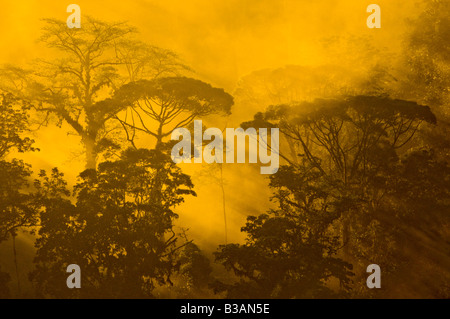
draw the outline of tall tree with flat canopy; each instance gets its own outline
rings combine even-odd
[[[271,177],[271,186],[279,191],[274,196],[280,201],[280,211],[272,212],[264,219],[252,219],[244,230],[252,237],[262,235],[251,242],[251,248],[255,249],[257,245],[266,245],[269,238],[279,238],[272,228],[263,230],[267,221],[285,216],[299,220],[315,234],[315,219],[336,218],[329,224],[331,233],[340,237],[342,257],[345,261],[358,264],[362,261],[375,260],[381,265],[386,275],[399,268],[401,248],[407,238],[415,245],[421,245],[419,229],[405,229],[403,219],[413,219],[412,211],[403,211],[407,199],[398,197],[399,191],[394,186],[397,181],[416,185],[415,189],[420,189],[420,183],[410,176],[408,181],[399,173],[406,168],[401,159],[421,146],[416,138],[421,127],[436,123],[436,118],[429,108],[410,101],[398,100],[383,96],[351,96],[337,99],[318,99],[314,101],[269,107],[266,112],[256,114],[253,121],[244,123],[242,127],[278,127],[290,143],[291,148],[281,144],[280,156],[284,159],[285,167],[280,168],[279,176]],[[231,267],[235,252],[229,247],[224,247],[218,259]],[[427,214],[447,223],[448,219],[441,214],[442,209],[440,205],[428,205]],[[435,175],[440,170],[444,175],[447,170],[444,164],[431,164],[422,157],[416,157],[422,159],[423,168],[432,166]],[[285,243],[279,243],[279,250],[284,251]],[[436,185],[431,174],[428,183]],[[251,264],[245,264],[247,272]],[[412,175],[420,175],[416,170]],[[437,160],[430,156],[430,161]],[[434,202],[439,202],[438,195]]]
[[[138,131],[148,134],[156,139],[156,149],[161,146],[164,138],[169,137],[175,128],[186,127],[193,123],[194,119],[213,114],[230,115],[234,98],[222,89],[213,87],[209,84],[199,80],[185,77],[167,77],[153,80],[143,80],[130,83],[125,85],[118,90],[114,98],[114,102],[126,107],[125,111],[116,117],[126,130],[128,139],[132,142]]]

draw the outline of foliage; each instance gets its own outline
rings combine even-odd
[[[3,159],[11,150],[15,149],[19,152],[33,151],[37,150],[31,146],[35,141],[28,137],[22,137],[23,133],[29,130],[28,125],[28,119],[29,117],[28,112],[30,107],[22,101],[15,97],[10,93],[2,93],[0,96],[0,158]]]
[[[306,175],[313,173],[311,181],[323,198],[320,202],[324,205],[332,205],[326,201],[335,198],[334,205],[338,214],[333,223],[333,232],[343,248],[337,252],[342,259],[354,265],[357,275],[357,286],[351,287],[358,291],[358,285],[365,285],[363,267],[375,260],[384,270],[385,276],[392,278],[408,271],[408,262],[417,257],[413,247],[422,247],[421,241],[426,237],[428,247],[445,246],[446,235],[441,226],[448,223],[448,201],[437,198],[448,198],[448,179],[441,176],[447,176],[448,164],[435,156],[432,150],[424,149],[423,154],[416,150],[419,144],[418,134],[423,126],[436,123],[436,118],[429,107],[412,102],[394,99],[384,96],[350,96],[337,99],[318,99],[312,102],[272,106],[266,112],[256,114],[253,121],[244,123],[242,127],[278,127],[288,143],[281,155],[292,171],[299,171]],[[304,198],[311,186],[297,179],[295,173],[286,176],[283,170],[271,179],[271,187],[277,186],[273,182],[285,175],[286,185],[291,185],[298,194],[293,201],[290,193],[274,193],[279,197],[297,207],[297,198]],[[430,252],[430,258],[440,261],[432,264],[443,274],[442,266],[447,258],[437,257]],[[419,225],[426,225],[428,230],[434,229],[434,233],[423,233]],[[307,224],[314,230],[315,224],[310,218]],[[282,212],[290,211],[284,206]],[[245,231],[251,234],[251,230],[247,227]],[[276,247],[283,247],[281,242]]]
[[[177,75],[189,69],[182,64],[176,54],[171,51],[152,46],[133,39],[132,35],[137,31],[124,22],[108,23],[87,16],[83,23],[83,28],[67,28],[66,22],[53,19],[46,19],[40,42],[59,53],[59,58],[51,60],[39,60],[30,71],[13,66],[7,66],[2,71],[3,87],[29,100],[41,116],[41,125],[46,125],[54,119],[59,127],[66,122],[75,134],[81,137],[86,157],[86,168],[95,168],[100,152],[111,149],[102,147],[103,143],[117,144],[118,134],[114,135],[122,127],[115,121],[111,121],[124,106],[108,102],[115,90],[127,82],[146,78],[151,79],[163,76]]]
[[[211,275],[212,269],[209,259],[204,255],[197,245],[193,243],[190,243],[185,246],[180,255],[179,260],[181,264],[180,273],[186,275],[190,280],[190,285],[194,287],[199,287],[199,288],[207,286],[207,285],[211,279]]]
[[[436,0],[434,1],[426,1],[424,10],[412,24],[412,28],[407,35],[404,49],[405,51],[400,86],[401,92],[406,96],[412,96],[416,100],[422,101],[436,107],[440,107],[446,105],[450,102],[449,86],[450,80],[450,71],[449,67],[450,59],[450,49],[448,45],[448,39],[450,35],[450,23],[448,19],[450,12],[450,5],[448,1],[442,0]],[[442,111],[449,115],[445,109]]]
[[[189,126],[195,118],[213,114],[221,114],[230,115],[233,102],[233,97],[226,93],[223,89],[215,88],[208,84],[199,80],[185,77],[170,77],[151,80],[142,80],[126,84],[118,90],[114,98],[115,103],[127,108],[124,119],[119,119],[127,133],[128,139],[133,141],[136,131],[142,131],[149,134],[157,139],[157,148],[161,145],[163,138],[170,136],[175,128]],[[156,127],[151,126],[156,123]]]
[[[99,164],[98,170],[87,170],[80,175],[80,180],[74,190],[77,199],[75,204],[65,197],[70,194],[59,170],[54,169],[51,176],[41,173],[41,179],[36,181],[43,207],[39,237],[36,242],[36,270],[31,274],[31,278],[36,285],[37,290],[42,296],[67,297],[116,298],[149,297],[156,286],[171,283],[171,275],[178,267],[175,252],[183,246],[174,230],[173,221],[178,217],[173,208],[183,202],[185,195],[194,195],[190,178],[184,174],[166,157],[156,150],[130,150],[124,152],[120,160],[113,162],[104,162]],[[77,263],[83,270],[83,289],[74,292],[67,289],[65,282],[66,275],[65,269],[69,263]]]
[[[302,170],[287,166],[282,166],[278,173],[271,177],[270,185],[274,191],[274,199],[279,207],[259,216],[248,216],[246,226],[241,229],[247,233],[247,240],[245,245],[233,244],[222,246],[215,259],[222,263],[227,269],[232,270],[242,280],[232,285],[216,283],[216,291],[226,290],[229,298],[321,298],[337,296],[337,289],[331,289],[330,281],[339,281],[341,297],[349,288],[350,278],[353,274],[351,265],[336,257],[340,244],[338,236],[333,234],[333,224],[340,217],[344,203],[343,199],[332,195],[333,191],[325,189],[321,183],[322,174],[316,169]]]
[[[24,134],[29,132],[28,118],[29,106],[22,100],[14,96],[10,93],[1,93],[0,96],[0,243],[7,240],[11,236],[15,237],[20,229],[25,229],[37,224],[36,212],[37,213],[34,203],[34,198],[27,189],[28,185],[27,181],[31,173],[30,165],[23,162],[22,160],[14,159],[7,160],[7,157],[14,151],[20,152],[35,151],[39,149],[33,147],[34,140]],[[7,284],[10,280],[10,276],[6,273],[0,271],[0,297],[4,298],[9,296],[9,290]]]

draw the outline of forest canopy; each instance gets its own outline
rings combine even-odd
[[[194,14],[182,3],[177,9],[156,5],[144,20],[137,14],[128,22],[83,16],[82,28],[68,28],[65,20],[43,19],[40,28],[33,35],[39,58],[33,59],[30,52],[15,60],[16,42],[8,50],[10,58],[0,55],[0,131],[0,298],[450,298],[450,97],[449,1],[423,1],[417,7],[408,28],[393,28],[388,17],[381,30],[357,31],[347,36],[336,28],[326,29],[336,21],[303,16],[306,22],[298,21],[298,11],[313,13],[322,4],[288,1],[276,4],[263,1],[249,8],[232,1],[226,5],[210,4]],[[202,148],[205,128],[215,127],[223,145],[234,145],[234,137],[226,136],[227,129],[279,132],[279,146],[265,141],[271,152],[280,157],[278,172],[262,176],[256,162],[175,163],[171,157],[172,133],[180,127],[192,133],[199,122]],[[371,289],[367,284],[367,266],[376,264],[382,271],[381,289]],[[70,288],[68,265],[77,265],[81,272],[81,288]],[[262,142],[245,148],[242,153],[256,159]],[[345,15],[348,23],[342,30],[352,30],[352,18]],[[311,26],[305,33],[304,22]]]

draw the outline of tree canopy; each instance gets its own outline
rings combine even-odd
[[[76,203],[72,204],[68,197],[69,193],[62,175],[56,168],[49,177],[43,171],[35,184],[42,204],[41,225],[37,241],[36,270],[30,275],[41,296],[66,297],[75,296],[93,298],[104,297],[108,298],[117,297],[127,298],[152,296],[152,290],[159,285],[171,283],[171,275],[177,270],[178,265],[175,253],[185,245],[183,236],[175,232],[173,221],[178,217],[172,209],[181,203],[186,195],[194,195],[190,178],[181,172],[169,158],[157,151],[144,149],[130,150],[124,152],[120,160],[100,163],[97,170],[87,170],[80,175],[80,181],[75,187]],[[82,290],[74,291],[68,290],[65,283],[65,269],[71,261],[83,268],[84,285]],[[155,186],[155,181],[162,184]]]
[[[170,77],[151,80],[142,80],[124,85],[117,92],[114,98],[115,102],[126,107],[125,114],[118,118],[126,130],[129,140],[133,140],[138,130],[149,134],[157,139],[157,145],[161,144],[164,138],[171,135],[173,129],[188,126],[196,118],[213,114],[230,115],[233,102],[233,97],[220,88],[216,88],[202,81],[185,77]]]

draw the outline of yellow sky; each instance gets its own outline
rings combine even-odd
[[[202,78],[231,90],[240,77],[255,70],[270,67],[280,67],[287,64],[316,65],[325,62],[327,58],[320,45],[321,39],[335,35],[344,36],[350,34],[367,36],[368,40],[387,46],[392,46],[406,27],[405,19],[414,14],[416,6],[415,1],[387,0],[375,1],[380,5],[382,12],[382,29],[371,30],[366,27],[366,7],[373,1],[355,0],[340,1],[332,0],[318,0],[314,1],[298,0],[193,0],[189,1],[171,0],[131,0],[127,1],[87,0],[70,1],[36,0],[19,1],[15,0],[2,0],[0,15],[0,26],[2,37],[0,44],[0,62],[22,63],[39,56],[40,49],[35,42],[38,37],[41,24],[40,19],[49,17],[63,19],[67,19],[66,6],[74,2],[81,6],[82,15],[90,15],[108,21],[126,20],[140,29],[142,39],[162,47],[175,50],[191,65]]]

